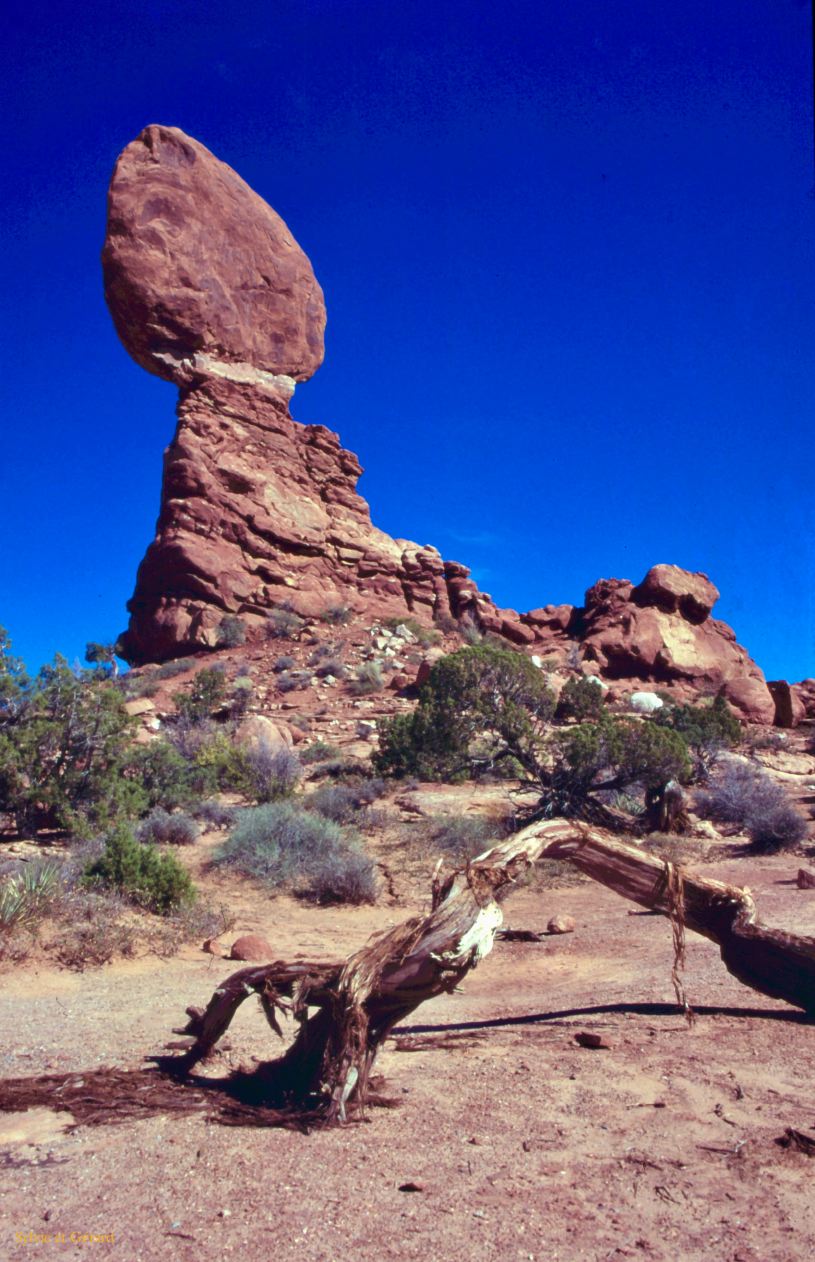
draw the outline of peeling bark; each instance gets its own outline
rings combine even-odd
[[[215,992],[206,1010],[188,1009],[190,1021],[181,1033],[195,1036],[175,1065],[183,1073],[211,1052],[246,996],[258,993],[270,1025],[280,1034],[276,1013],[286,1011],[301,1023],[297,1037],[284,1056],[269,1066],[270,1088],[291,1111],[320,1117],[327,1123],[345,1120],[348,1105],[365,1106],[371,1069],[378,1049],[393,1027],[428,999],[450,990],[490,951],[503,919],[498,901],[521,874],[540,858],[567,859],[583,872],[633,902],[673,917],[677,953],[682,950],[679,924],[716,942],[728,970],[747,986],[815,1014],[815,939],[764,927],[758,920],[751,892],[685,872],[600,829],[568,820],[533,824],[443,879],[434,876],[431,910],[373,938],[344,963],[277,963],[244,969],[228,978]]]

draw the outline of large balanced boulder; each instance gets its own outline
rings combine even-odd
[[[109,191],[107,233],[102,257],[106,297],[117,331],[129,353],[147,370],[181,384],[189,382],[198,360],[202,370],[228,372],[250,368],[299,381],[309,378],[322,363],[325,310],[322,292],[308,259],[281,218],[233,170],[178,128],[150,125],[125,149],[117,161]]]

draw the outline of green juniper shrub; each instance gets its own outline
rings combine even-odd
[[[197,723],[207,718],[223,706],[226,692],[226,678],[223,670],[219,665],[202,669],[196,675],[187,691],[176,695],[175,701],[177,713],[188,722]]]
[[[550,760],[539,776],[542,792],[539,810],[545,817],[587,818],[614,825],[603,805],[603,797],[636,787],[647,793],[659,791],[671,781],[687,782],[692,772],[687,745],[680,734],[652,723],[604,715],[596,722],[582,724],[555,735],[549,746]]]
[[[197,840],[200,830],[194,819],[182,812],[171,813],[157,805],[139,825],[136,834],[139,842],[146,843],[180,845],[191,845]]]
[[[337,901],[355,903],[374,902],[376,890],[374,864],[362,849],[358,836],[353,832],[318,814],[289,801],[281,801],[241,811],[229,837],[216,854],[215,863],[232,867],[243,874],[261,880],[272,889],[289,888],[299,895],[323,902]]]
[[[246,640],[246,627],[242,620],[234,615],[225,615],[218,624],[216,635],[216,648],[231,648],[238,647],[244,644]]]
[[[413,712],[380,724],[380,748],[373,761],[376,770],[384,774],[448,781],[462,780],[480,771],[491,770],[504,759],[512,756],[527,772],[537,769],[536,749],[542,738],[544,725],[551,719],[556,701],[537,668],[523,654],[481,643],[446,656],[436,662],[420,691],[418,706]]]
[[[107,835],[103,854],[88,867],[85,876],[86,884],[91,888],[99,886],[116,890],[124,897],[147,910],[164,915],[195,898],[195,888],[188,873],[173,855],[160,852],[156,847],[139,842],[129,827],[120,823]]]
[[[380,692],[384,687],[381,664],[374,661],[362,662],[357,668],[355,674],[348,687],[349,692],[354,696],[365,696]]]
[[[54,827],[84,834],[113,820],[119,813],[136,810],[141,806],[139,791],[120,774],[133,728],[120,689],[102,674],[69,668],[66,661],[58,656],[31,680],[11,653],[8,638],[0,632],[0,811],[14,816],[18,832],[35,834],[43,827]]]
[[[557,723],[569,719],[581,721],[598,718],[602,712],[604,701],[604,690],[600,684],[586,677],[575,679],[569,679],[561,690],[554,716]]]
[[[640,792],[659,793],[670,780],[686,781],[692,771],[687,747],[680,733],[637,720],[617,719],[602,711],[598,720],[550,734],[547,726],[555,710],[554,698],[539,670],[525,656],[487,643],[458,650],[435,664],[412,713],[400,715],[380,725],[380,749],[373,758],[378,773],[454,782],[508,764],[524,783],[541,791],[535,815],[591,818],[616,827],[619,822],[605,806],[602,796],[636,787]]]
[[[88,642],[86,646],[85,659],[90,665],[98,667],[108,676],[116,678],[119,672],[117,657],[117,650],[121,647],[117,644],[106,644],[95,642]]]
[[[724,749],[732,748],[740,743],[743,734],[741,724],[723,697],[717,697],[711,704],[695,706],[689,704],[680,706],[666,705],[654,715],[654,723],[669,728],[681,734],[694,755],[699,775],[708,775],[717,755]]]
[[[252,699],[254,687],[253,682],[248,675],[240,675],[233,681],[229,698],[229,709],[231,718],[238,718],[245,714]]]
[[[133,782],[141,791],[144,797],[143,811],[162,804],[168,811],[184,806],[195,796],[194,776],[190,761],[169,740],[157,739],[146,745],[132,745],[123,761],[122,774]]]

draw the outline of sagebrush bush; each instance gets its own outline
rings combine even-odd
[[[311,672],[307,670],[284,670],[277,677],[277,686],[279,691],[285,693],[295,690],[304,688],[310,685],[312,678]]]
[[[165,915],[195,897],[195,888],[188,873],[173,855],[161,852],[153,846],[139,842],[127,826],[120,824],[106,837],[103,854],[88,866],[85,875],[86,884],[92,888],[96,886],[116,890],[123,896],[148,910]]]
[[[346,604],[333,604],[326,607],[320,615],[321,620],[331,625],[346,625],[350,620],[352,613],[350,607]]]
[[[191,669],[193,663],[190,658],[179,658],[163,663],[158,669],[156,673],[156,678],[162,681],[176,677]]]
[[[217,852],[215,863],[233,867],[245,875],[260,879],[272,889],[289,887],[296,893],[323,901],[371,902],[375,900],[375,874],[373,862],[365,854],[358,839],[353,833],[320,815],[285,800],[242,811],[230,836]]]
[[[225,829],[233,826],[237,815],[237,808],[212,799],[198,803],[192,808],[195,816],[205,825],[213,829]]]
[[[291,609],[281,606],[271,611],[266,622],[266,633],[269,638],[292,638],[298,634],[304,625],[304,620]]]
[[[191,845],[197,840],[200,830],[194,819],[183,813],[169,813],[161,807],[155,807],[137,828],[137,839],[143,843],[182,845]]]
[[[272,668],[275,673],[279,673],[290,670],[296,666],[296,660],[293,656],[286,654],[277,657],[273,664]]]
[[[361,827],[365,821],[365,815],[372,802],[381,797],[385,790],[385,782],[380,779],[367,779],[355,777],[344,783],[323,785],[310,794],[306,800],[306,807],[340,824],[354,823]]]
[[[382,674],[382,667],[377,661],[362,662],[357,668],[354,677],[349,684],[349,692],[355,696],[371,695],[381,691],[384,687],[384,680]]]
[[[240,618],[234,615],[225,615],[220,621],[217,628],[216,647],[221,648],[229,648],[238,647],[246,642],[246,627]]]
[[[457,863],[463,863],[481,853],[507,836],[511,829],[507,820],[493,819],[481,816],[437,816],[429,822],[428,833],[431,846],[449,856]]]
[[[338,746],[318,740],[306,748],[300,755],[300,760],[305,766],[323,761],[339,758],[341,751]]]
[[[807,823],[796,809],[782,785],[762,769],[751,764],[730,762],[716,770],[707,787],[696,795],[696,807],[700,814],[715,821],[731,823],[748,832],[753,850],[769,853],[791,848],[803,841],[807,834]]]
[[[260,803],[268,803],[293,794],[302,775],[302,767],[298,756],[291,750],[285,747],[272,747],[260,742],[243,752],[243,756],[246,772],[247,794]]]

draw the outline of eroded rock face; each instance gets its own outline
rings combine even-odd
[[[583,660],[597,666],[603,678],[615,680],[631,679],[676,687],[679,695],[722,693],[743,718],[760,723],[773,723],[776,707],[760,669],[738,643],[730,626],[709,616],[719,592],[704,574],[693,574],[668,564],[653,567],[637,587],[625,580],[602,580],[586,593],[585,604],[574,620]]]
[[[620,579],[601,580],[587,592],[583,608],[548,605],[525,614],[498,608],[473,582],[465,565],[443,559],[436,549],[389,537],[371,523],[369,507],[355,489],[362,466],[328,428],[295,423],[288,410],[295,382],[307,379],[322,362],[325,307],[311,265],[279,216],[233,172],[200,144],[175,128],[150,126],[122,152],[113,175],[103,259],[106,298],[123,343],[139,364],[180,386],[177,433],[165,456],[161,506],[155,537],[140,567],[122,651],[133,664],[161,661],[215,646],[222,617],[238,614],[252,633],[277,606],[312,618],[339,604],[370,621],[413,614],[442,624],[465,621],[518,647],[554,655],[554,660],[587,667],[605,679],[669,685],[689,696],[720,691],[751,721],[772,722],[776,707],[760,672],[727,626],[709,617],[719,593],[707,577],[667,565],[656,565],[639,585]]]
[[[121,153],[109,189],[107,232],[102,258],[106,297],[118,334],[131,356],[147,370],[179,384],[188,384],[199,371],[247,373],[250,369],[299,381],[309,378],[322,363],[325,310],[322,292],[307,258],[280,217],[237,174],[178,128],[150,125]]]

